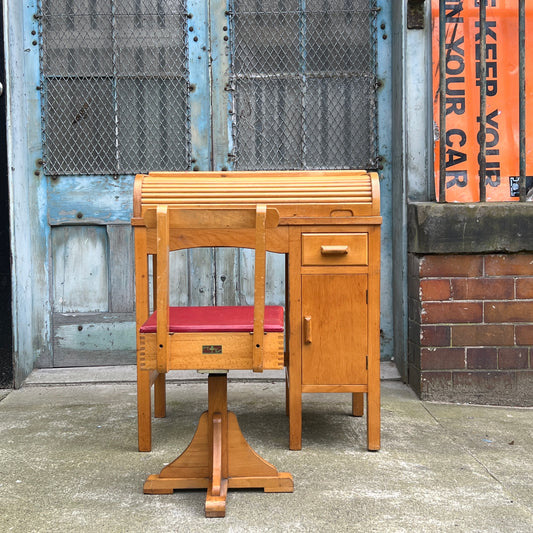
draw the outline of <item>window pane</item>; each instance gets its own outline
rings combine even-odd
[[[234,0],[232,22],[232,85],[233,89],[235,165],[238,169],[317,168],[375,168],[377,152],[376,79],[376,0]]]
[[[42,0],[41,21],[44,161],[46,174],[127,174],[157,169],[178,168],[189,168],[188,95],[188,53],[186,41],[186,12],[183,0]]]

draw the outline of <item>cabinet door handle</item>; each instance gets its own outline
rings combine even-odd
[[[311,316],[307,315],[305,316],[304,317],[304,341],[307,345],[308,344],[312,342],[312,335],[311,320]]]
[[[349,249],[348,245],[322,245],[321,248],[321,255],[344,255],[348,254]]]

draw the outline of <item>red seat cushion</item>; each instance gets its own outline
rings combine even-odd
[[[169,307],[169,332],[253,332],[253,306],[207,306],[202,307]],[[284,308],[280,306],[265,306],[264,332],[284,332]],[[154,312],[140,329],[140,333],[155,333],[157,329],[157,312]]]

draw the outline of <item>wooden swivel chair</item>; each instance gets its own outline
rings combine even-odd
[[[144,493],[161,494],[172,493],[174,489],[191,488],[207,488],[206,517],[224,516],[227,488],[262,488],[267,492],[293,492],[292,475],[278,471],[253,451],[242,435],[235,415],[227,410],[227,370],[250,369],[258,373],[266,369],[282,369],[284,364],[283,307],[265,306],[266,229],[276,227],[279,219],[278,211],[262,205],[252,208],[179,208],[161,204],[144,212],[142,218],[136,221],[136,266],[138,340],[138,388],[139,450],[149,450],[151,446],[151,384],[155,383],[155,416],[165,416],[164,376],[170,370],[198,369],[208,371],[208,410],[201,416],[196,433],[187,450],[157,475],[149,476],[144,485]],[[173,250],[204,246],[227,246],[255,248],[254,307],[169,307],[169,253]],[[154,259],[155,311],[149,315],[148,259],[151,254]]]

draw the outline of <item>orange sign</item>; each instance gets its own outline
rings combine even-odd
[[[446,69],[446,165],[446,202],[479,202],[480,62],[480,41],[479,0],[445,0],[446,20],[446,57],[444,65]],[[517,0],[484,0],[486,4],[486,141],[486,197],[488,201],[517,200],[519,195],[520,154],[519,143],[519,21]],[[532,29],[533,15],[532,2],[526,1],[526,148],[526,172],[529,177],[533,175],[533,64],[533,53],[528,50],[528,29]],[[433,80],[435,136],[435,186],[438,196],[439,182],[439,0],[432,0],[433,26]]]

